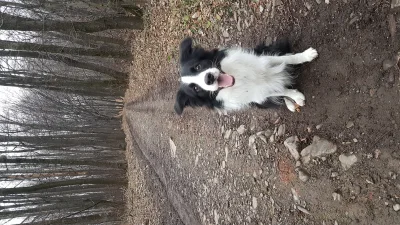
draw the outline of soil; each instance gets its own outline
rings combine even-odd
[[[126,223],[133,224],[320,224],[399,224],[400,212],[394,210],[400,202],[400,71],[398,62],[400,43],[400,14],[398,8],[391,9],[391,1],[354,0],[326,1],[301,0],[297,1],[242,1],[214,0],[204,4],[197,0],[174,1],[163,0],[150,2],[146,7],[146,30],[134,34],[132,53],[136,56],[132,63],[130,85],[125,98],[124,129],[127,134],[129,171],[128,204]],[[300,52],[310,47],[317,49],[320,56],[314,61],[301,67],[298,78],[299,89],[306,95],[306,106],[298,113],[292,113],[285,108],[265,110],[251,109],[222,116],[203,108],[185,109],[183,116],[177,116],[173,109],[178,84],[178,46],[183,37],[192,35],[198,44],[209,48],[240,45],[244,47],[252,47],[263,40],[267,42],[287,36],[291,41],[295,52]],[[337,146],[337,151],[324,157],[312,159],[310,164],[300,166],[309,178],[306,182],[299,179],[295,160],[283,143],[285,139],[296,134],[300,141],[299,151],[310,144],[316,135],[332,142]],[[257,151],[248,147],[249,136],[261,131],[276,131],[280,125],[286,125],[284,133],[273,140],[256,140]],[[339,160],[340,154],[357,156],[357,162],[345,171]],[[241,134],[235,130],[242,124],[246,130]]]

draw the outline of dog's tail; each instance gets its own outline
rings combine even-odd
[[[254,50],[254,52],[258,55],[284,55],[290,53],[292,53],[291,46],[288,39],[287,38],[283,38],[267,46],[265,43],[259,44]]]

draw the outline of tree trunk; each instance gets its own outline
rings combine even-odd
[[[28,164],[39,164],[50,165],[54,164],[67,165],[82,165],[95,166],[104,167],[115,168],[119,168],[121,169],[126,168],[126,163],[110,162],[88,161],[89,160],[82,161],[84,160],[79,160],[57,159],[37,159],[19,158],[15,158],[7,159],[9,158],[5,159],[0,159],[0,163],[8,163],[23,164],[21,163]]]
[[[112,44],[116,45],[123,46],[125,45],[125,41],[123,40],[110,37],[102,36],[81,32],[73,31],[69,30],[64,32],[62,31],[61,31],[58,33],[61,37],[61,35],[65,35],[70,36],[70,38],[77,40],[75,39],[83,40],[83,41],[91,43],[96,42],[100,42],[104,44]],[[73,42],[75,41],[73,40],[72,40]],[[100,44],[95,44],[98,45]]]
[[[111,179],[75,179],[73,180],[57,181],[44,183],[26,187],[24,187],[4,188],[0,189],[0,195],[17,194],[24,193],[39,192],[48,189],[59,187],[75,185],[94,184],[102,184],[106,185],[115,184],[125,184],[125,180]]]
[[[6,49],[19,50],[30,51],[41,52],[52,53],[67,54],[83,56],[82,55],[88,56],[109,57],[127,58],[131,54],[127,51],[121,51],[108,48],[99,48],[95,49],[81,48],[68,47],[52,45],[46,45],[33,43],[23,42],[16,42],[12,41],[0,40],[0,49]]]
[[[26,51],[8,51],[0,50],[0,57],[2,56],[17,57],[38,58],[52,60],[65,63],[69,66],[90,70],[105,74],[110,76],[118,80],[122,79],[126,79],[129,75],[126,73],[117,71],[109,68],[94,64],[81,61],[78,61],[68,57],[56,54],[42,54],[38,52]]]
[[[60,32],[71,31],[78,31],[88,33],[98,32],[107,30],[112,29],[143,29],[143,23],[142,18],[138,17],[119,16],[115,17],[103,17],[92,21],[86,22],[77,22],[49,20],[40,20],[10,15],[11,14],[1,13],[2,23],[1,29],[4,30],[34,31],[56,31]]]

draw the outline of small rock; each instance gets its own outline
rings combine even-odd
[[[271,143],[275,142],[275,135],[271,135],[269,139],[270,144]]]
[[[296,165],[295,163],[296,168],[301,166],[301,161],[296,161]]]
[[[238,141],[239,139],[239,133],[236,131],[232,131],[230,136],[232,141]]]
[[[375,148],[374,154],[374,158],[377,159],[378,159],[382,152],[380,151],[382,150],[376,149]]]
[[[306,2],[304,3],[306,8],[309,10],[310,10],[312,6],[311,5],[309,2]]]
[[[256,147],[252,147],[251,149],[250,147],[250,155],[255,156],[258,154],[257,148]]]
[[[264,131],[264,135],[267,139],[268,138],[273,134],[273,131],[269,129],[268,129]]]
[[[228,38],[229,36],[229,32],[228,34],[227,30],[224,30],[222,34],[222,35],[224,38]]]
[[[369,93],[371,97],[373,97],[377,91],[377,89],[373,88],[369,90]]]
[[[347,156],[343,154],[342,153],[339,157],[339,161],[340,161],[342,166],[344,170],[348,170],[353,164],[357,162],[357,157],[355,155],[351,155]]]
[[[262,135],[258,135],[257,133],[257,137],[261,139],[264,143],[267,143],[267,140],[265,136],[261,134]]]
[[[284,144],[288,149],[291,154],[295,159],[295,160],[299,160],[300,159],[300,155],[298,151],[298,142],[299,140],[297,136],[292,136],[288,138],[284,141]]]
[[[264,10],[264,7],[261,5],[260,4],[259,9],[259,10],[261,14]]]
[[[394,212],[395,210],[396,212],[400,210],[400,204],[397,204],[393,205]]]
[[[193,19],[195,19],[199,17],[200,16],[200,12],[195,12],[192,16]]]
[[[319,4],[323,1],[320,0],[316,0],[317,4]]]
[[[298,195],[297,191],[293,188],[291,188],[291,190],[294,202],[297,204],[300,203],[299,195]]]
[[[353,185],[350,189],[351,194],[358,195],[361,193],[361,187],[357,185]]]
[[[169,139],[170,149],[171,157],[174,158],[176,157],[176,146],[172,139],[170,137]]]
[[[255,141],[256,137],[256,135],[251,135],[249,138],[249,142],[248,144],[250,148],[250,153],[253,157],[254,156],[258,154],[256,145]]]
[[[276,120],[272,123],[276,125],[281,122],[281,118],[279,117],[276,119],[274,119]]]
[[[226,162],[224,161],[222,161],[221,165],[221,169],[225,169],[226,165]]]
[[[227,146],[225,148],[225,161],[227,161],[229,153],[229,150]]]
[[[332,172],[331,175],[332,178],[334,178],[338,176],[339,174],[336,172]]]
[[[393,70],[389,72],[388,78],[388,82],[389,84],[393,84],[395,81],[394,71]]]
[[[335,225],[339,225],[337,221],[335,219],[334,224]]]
[[[325,3],[328,4],[331,2],[329,0],[325,0]]]
[[[386,206],[390,205],[389,204],[389,202],[385,201],[384,204]]]
[[[224,137],[225,139],[229,139],[232,132],[232,131],[233,130],[230,129],[226,130]]]
[[[393,67],[395,64],[395,62],[393,60],[387,59],[383,61],[382,66],[383,70],[386,71]]]
[[[253,147],[254,143],[255,145],[256,134],[255,136],[254,134],[249,137],[248,145],[250,148]]]
[[[349,21],[349,25],[351,25],[358,21],[359,20],[361,19],[357,16],[355,16]]]
[[[215,224],[219,224],[219,219],[220,217],[217,211],[218,210],[215,210],[213,211],[214,215],[214,222]]]
[[[333,193],[332,194],[333,200],[336,201],[341,201],[341,195],[339,193],[335,192]]]
[[[350,128],[354,126],[354,122],[352,121],[350,121],[346,123],[346,128]]]
[[[359,141],[357,140],[359,139],[353,138],[353,142],[356,143]]]
[[[337,149],[337,146],[331,142],[325,139],[319,138],[318,136],[314,136],[312,144],[308,146],[301,151],[302,161],[302,162],[306,164],[314,157],[320,157],[335,153]]]
[[[300,168],[299,170],[298,168],[298,175],[300,180],[304,182],[307,182],[309,180],[310,176],[307,171],[304,171],[306,170]]]
[[[297,209],[302,212],[309,215],[311,214],[308,210],[300,206],[297,206]]]
[[[317,126],[316,124],[316,129],[319,130],[322,126],[322,124],[318,124]]]
[[[252,197],[252,205],[253,209],[257,209],[258,206],[258,202],[256,197]]]
[[[285,124],[281,124],[278,128],[276,135],[277,137],[282,136],[285,134],[285,127],[286,129]]]
[[[250,130],[253,131],[256,129],[257,124],[257,120],[254,118],[252,118],[250,122]]]
[[[240,125],[237,129],[237,131],[241,136],[245,131],[246,130],[244,125]]]
[[[195,166],[197,166],[199,159],[199,155],[200,157],[199,153],[197,156],[196,154],[195,161]]]
[[[396,180],[397,176],[397,174],[391,171],[389,173],[390,178],[394,180]]]

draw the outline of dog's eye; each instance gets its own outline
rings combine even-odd
[[[197,65],[193,68],[197,71],[199,71],[201,69],[201,65],[199,64]]]
[[[197,85],[193,85],[192,87],[194,91],[198,92],[199,91],[199,87]]]

